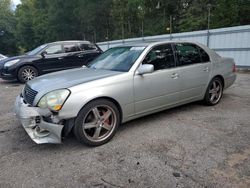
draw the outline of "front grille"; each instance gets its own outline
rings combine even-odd
[[[28,104],[33,105],[33,102],[38,92],[32,89],[26,84],[24,90],[23,95],[24,99]]]

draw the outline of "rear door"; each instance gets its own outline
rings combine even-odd
[[[177,66],[179,71],[181,84],[181,92],[180,97],[181,101],[187,101],[196,99],[202,97],[206,88],[207,84],[209,80],[211,69],[211,63],[208,55],[203,49],[196,45],[191,43],[176,43],[175,48],[175,52],[177,59]]]
[[[79,57],[81,60],[83,65],[87,65],[88,64],[103,52],[95,45],[90,43],[82,43],[81,42],[80,47],[82,51],[82,53]]]
[[[163,44],[165,45],[160,45],[153,48],[147,55],[142,63],[143,64],[153,64],[155,69],[153,73],[141,75],[135,75],[134,78],[135,111],[137,114],[141,114],[149,112],[169,106],[176,104],[179,100],[179,92],[180,88],[179,73],[176,67],[175,62],[172,46],[171,44]]]
[[[63,46],[64,54],[65,52],[64,61],[65,67],[68,69],[80,67],[83,65],[81,57],[82,52],[80,48],[78,43],[64,43]]]

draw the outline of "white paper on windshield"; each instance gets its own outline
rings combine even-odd
[[[144,50],[145,47],[131,47],[130,50],[131,52],[132,50],[139,51]]]

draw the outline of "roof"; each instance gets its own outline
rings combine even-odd
[[[173,43],[190,43],[197,44],[201,45],[199,43],[191,41],[181,41],[167,40],[164,40],[160,41],[153,41],[137,42],[132,42],[121,44],[115,47],[124,46],[142,46],[146,47],[147,46],[152,45],[152,46],[160,44]]]
[[[221,57],[217,54],[217,53],[206,46],[200,43],[191,41],[184,41],[168,40],[164,40],[160,41],[155,41],[139,42],[140,43],[136,42],[132,42],[121,45],[115,46],[116,47],[131,46],[129,47],[136,46],[140,47],[140,46],[144,47],[148,47],[150,48],[155,46],[158,45],[170,43],[188,43],[195,44],[199,46],[205,50],[213,60],[215,60]]]
[[[90,42],[89,41],[79,40],[70,40],[66,41],[57,41],[49,43],[46,44],[51,44],[64,43],[76,43],[76,42],[80,43],[84,43],[89,44]]]
[[[132,42],[119,45],[116,47],[122,47],[120,46],[124,47],[129,46],[127,47],[132,46],[145,47],[150,45],[151,44],[155,43],[157,41],[153,42],[146,41],[144,42],[138,42],[140,43],[136,42]]]

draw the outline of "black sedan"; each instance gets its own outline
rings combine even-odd
[[[18,56],[4,59],[0,61],[0,77],[5,80],[10,80],[17,79],[21,82],[26,82],[40,75],[52,72],[68,69],[80,67],[87,64],[103,52],[98,46],[87,41],[59,41],[42,45],[22,56]]]

